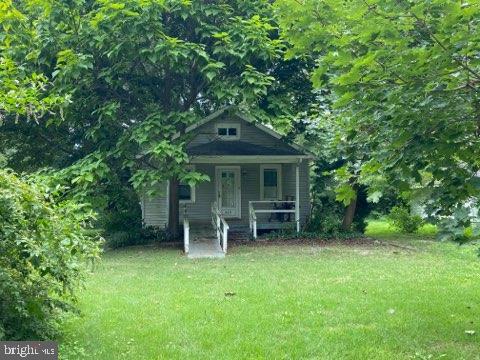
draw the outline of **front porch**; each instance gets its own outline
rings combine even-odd
[[[231,238],[232,232],[243,239],[256,239],[260,230],[290,229],[300,231],[301,225],[305,220],[308,209],[308,168],[306,163],[297,158],[285,159],[281,163],[278,159],[268,158],[269,164],[263,163],[256,157],[249,157],[247,162],[237,163],[225,162],[225,157],[213,163],[200,162],[198,158],[192,160],[195,170],[209,176],[210,181],[201,183],[191,190],[192,195],[188,201],[182,201],[180,210],[184,231],[184,242],[185,252],[191,257],[217,257],[219,249],[225,254],[228,248],[228,242]],[[205,252],[206,242],[210,250]],[[302,220],[302,204],[304,216]]]
[[[253,240],[257,238],[259,230],[271,230],[290,229],[299,231],[300,227],[300,223],[296,216],[295,201],[249,201],[250,214],[249,219],[249,225],[247,226],[239,219],[225,219],[216,202],[212,204],[211,213],[211,223],[199,222],[191,223],[185,215],[183,219],[184,250],[189,258],[223,258],[227,252],[230,241],[238,241]],[[260,208],[257,208],[257,203]]]

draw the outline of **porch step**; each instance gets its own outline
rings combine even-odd
[[[233,230],[228,232],[228,240],[231,241],[239,241],[237,242],[249,241],[250,239],[250,235],[248,231],[238,230]]]
[[[191,228],[190,233],[190,241],[194,241],[211,240],[215,238],[214,230],[211,228]]]

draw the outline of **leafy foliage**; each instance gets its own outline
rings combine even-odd
[[[74,291],[82,277],[87,261],[96,259],[99,255],[101,242],[97,234],[89,228],[95,215],[83,205],[70,200],[55,201],[61,189],[53,189],[38,181],[21,179],[9,170],[0,170],[0,339],[18,339],[51,338],[55,329],[55,322],[62,311],[72,309],[72,304],[75,298]]]
[[[308,0],[300,2],[293,0],[278,0],[276,3],[283,35],[292,45],[287,55],[313,58],[317,65],[312,74],[312,81],[315,87],[328,89],[332,104],[330,110],[338,124],[337,144],[345,155],[346,163],[340,178],[344,180],[339,188],[339,199],[346,202],[356,194],[348,188],[358,183],[367,185],[370,199],[375,200],[385,193],[385,184],[393,185],[404,195],[429,191],[428,214],[434,217],[455,216],[455,208],[479,195],[480,188],[478,184],[480,140],[480,91],[480,31],[479,26],[480,2],[476,0],[467,2],[450,0],[418,1],[375,0],[363,1]],[[469,225],[460,221],[456,225]]]
[[[440,240],[446,240],[453,239],[460,243],[464,243],[473,238],[478,238],[480,234],[480,227],[478,221],[478,216],[472,223],[472,218],[471,209],[464,206],[455,208],[452,216],[443,218],[440,221],[440,230],[438,236]]]
[[[306,230],[310,232],[318,232],[327,233],[332,235],[340,231],[343,213],[343,206],[339,203],[335,201],[335,191],[336,184],[333,177],[330,172],[333,169],[337,166],[335,163],[331,164],[319,160],[315,165],[312,186],[312,211],[311,216],[306,226]]]
[[[0,5],[1,40],[0,47],[2,51],[0,57],[0,126],[4,121],[8,114],[14,114],[16,121],[21,116],[29,120],[38,122],[47,112],[52,113],[55,109],[60,111],[69,99],[68,95],[63,95],[51,90],[52,85],[47,76],[39,72],[23,66],[12,55],[11,50],[15,47],[15,43],[22,46],[22,54],[26,60],[32,60],[38,55],[35,51],[29,52],[24,50],[32,43],[37,40],[29,19],[16,8],[11,0],[5,0]]]
[[[410,210],[404,206],[394,206],[391,210],[388,218],[392,225],[397,228],[401,231],[405,233],[413,233],[417,232],[420,227],[424,222],[421,216],[415,214],[411,214]]]
[[[270,2],[262,0],[194,2],[179,0],[155,1],[87,1],[21,0],[7,5],[27,27],[29,36],[25,38],[23,28],[11,26],[2,30],[0,46],[6,57],[29,74],[40,74],[47,84],[46,95],[62,94],[69,100],[60,117],[58,113],[46,113],[39,125],[25,121],[14,123],[12,114],[6,116],[5,134],[0,134],[3,151],[10,149],[9,165],[21,170],[49,166],[66,170],[64,182],[86,190],[91,200],[102,199],[103,208],[111,207],[113,202],[103,190],[107,188],[121,188],[128,199],[133,186],[136,190],[155,191],[159,182],[170,179],[193,183],[209,179],[204,175],[186,170],[184,165],[187,160],[185,149],[190,139],[184,135],[185,128],[217,109],[233,105],[255,114],[265,122],[273,115],[280,115],[281,126],[288,129],[288,119],[304,101],[291,105],[294,91],[306,89],[302,61],[284,61],[282,57],[285,47],[279,37]],[[289,73],[284,69],[295,69],[295,86],[288,86]]]
[[[111,230],[106,232],[105,240],[107,248],[113,249],[123,247],[141,245],[153,245],[161,243],[171,239],[166,229],[157,227],[134,228],[127,230],[123,230],[124,226],[123,225],[121,230]]]

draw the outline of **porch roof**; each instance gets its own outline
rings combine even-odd
[[[217,156],[221,155],[232,156],[253,156],[257,155],[266,156],[301,156],[305,154],[297,150],[292,147],[281,144],[274,147],[268,147],[254,144],[243,141],[225,141],[217,140],[208,143],[192,147],[187,150],[187,154],[193,156]]]

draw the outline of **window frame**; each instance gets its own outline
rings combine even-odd
[[[240,127],[240,123],[234,123],[224,122],[222,123],[217,123],[215,126],[215,132],[216,136],[222,140],[239,140],[241,136],[240,131],[241,131]],[[226,128],[227,130],[227,135],[219,135],[218,132],[220,128]],[[230,128],[235,128],[236,130],[236,135],[232,136],[233,135],[228,135],[228,129]]]
[[[269,201],[267,200],[276,201],[281,201],[282,199],[282,164],[264,164],[260,165],[260,199],[263,201]],[[267,169],[275,169],[277,172],[277,198],[275,199],[269,198],[265,198],[264,189],[264,171]]]
[[[196,200],[195,193],[196,185],[190,185],[190,195],[191,193],[190,199],[179,199],[179,203],[182,204],[191,204],[195,203],[195,198]],[[188,165],[187,168],[188,169],[191,171],[195,171],[195,165]],[[181,184],[181,182],[179,182],[179,185],[184,185],[188,186],[188,184]],[[178,194],[178,189],[177,192]]]

